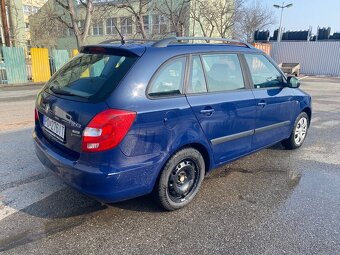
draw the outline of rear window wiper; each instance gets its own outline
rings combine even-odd
[[[69,91],[64,90],[59,88],[52,85],[52,86],[49,87],[49,88],[53,93],[61,95],[74,96],[79,96]]]

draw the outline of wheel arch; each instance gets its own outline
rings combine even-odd
[[[300,112],[305,112],[308,116],[308,125],[310,125],[312,115],[311,108],[310,107],[306,107]]]
[[[209,172],[212,164],[210,155],[206,147],[203,145],[199,143],[191,143],[186,145],[179,149],[188,148],[193,148],[199,151],[201,154],[204,160],[205,166],[205,173]]]
[[[189,142],[178,147],[176,150],[169,154],[168,158],[167,159],[164,163],[162,167],[166,164],[171,157],[179,151],[186,148],[193,148],[200,152],[204,160],[205,166],[205,171],[206,173],[210,171],[214,163],[212,162],[213,158],[208,149],[204,144],[197,142]]]
[[[213,160],[213,156],[210,153],[207,147],[201,143],[197,142],[189,142],[191,143],[184,144],[180,146],[175,150],[170,153],[169,154],[167,158],[164,162],[158,174],[159,175],[160,175],[163,168],[167,163],[171,157],[179,151],[186,148],[193,148],[200,152],[204,160],[205,166],[205,171],[206,173],[210,171],[211,170],[214,163],[212,160]]]
[[[209,152],[208,148],[204,145],[200,143],[196,142],[190,142],[192,143],[188,143],[181,146],[171,153],[169,154],[167,158],[162,165],[162,166],[159,171],[157,177],[154,182],[153,187],[153,191],[157,188],[157,184],[160,178],[162,171],[164,167],[173,155],[177,153],[179,151],[186,148],[193,148],[200,152],[204,160],[205,166],[205,171],[206,175],[210,170],[212,170],[214,164],[213,159],[213,157]]]

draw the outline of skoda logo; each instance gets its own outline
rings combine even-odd
[[[50,109],[50,108],[49,104],[46,104],[45,108],[45,112],[48,113]]]

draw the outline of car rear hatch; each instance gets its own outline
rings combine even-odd
[[[42,135],[54,146],[66,153],[73,158],[78,158],[81,151],[82,139],[83,131],[90,121],[99,113],[109,108],[104,100],[110,95],[131,68],[136,61],[144,51],[140,50],[135,52],[116,47],[88,46],[82,49],[82,53],[75,57],[52,76],[38,96],[36,103],[39,129]]]

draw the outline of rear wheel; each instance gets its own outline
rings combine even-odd
[[[301,147],[306,137],[308,129],[309,122],[309,118],[307,114],[305,112],[301,112],[303,113],[300,113],[295,122],[294,127],[290,136],[288,139],[282,141],[282,144],[285,148],[290,149],[295,149]]]
[[[196,195],[204,178],[205,168],[204,160],[200,152],[192,148],[186,148],[179,151],[171,157],[163,169],[156,189],[155,190],[155,195],[156,199],[165,209],[170,211],[182,208],[191,202]]]

